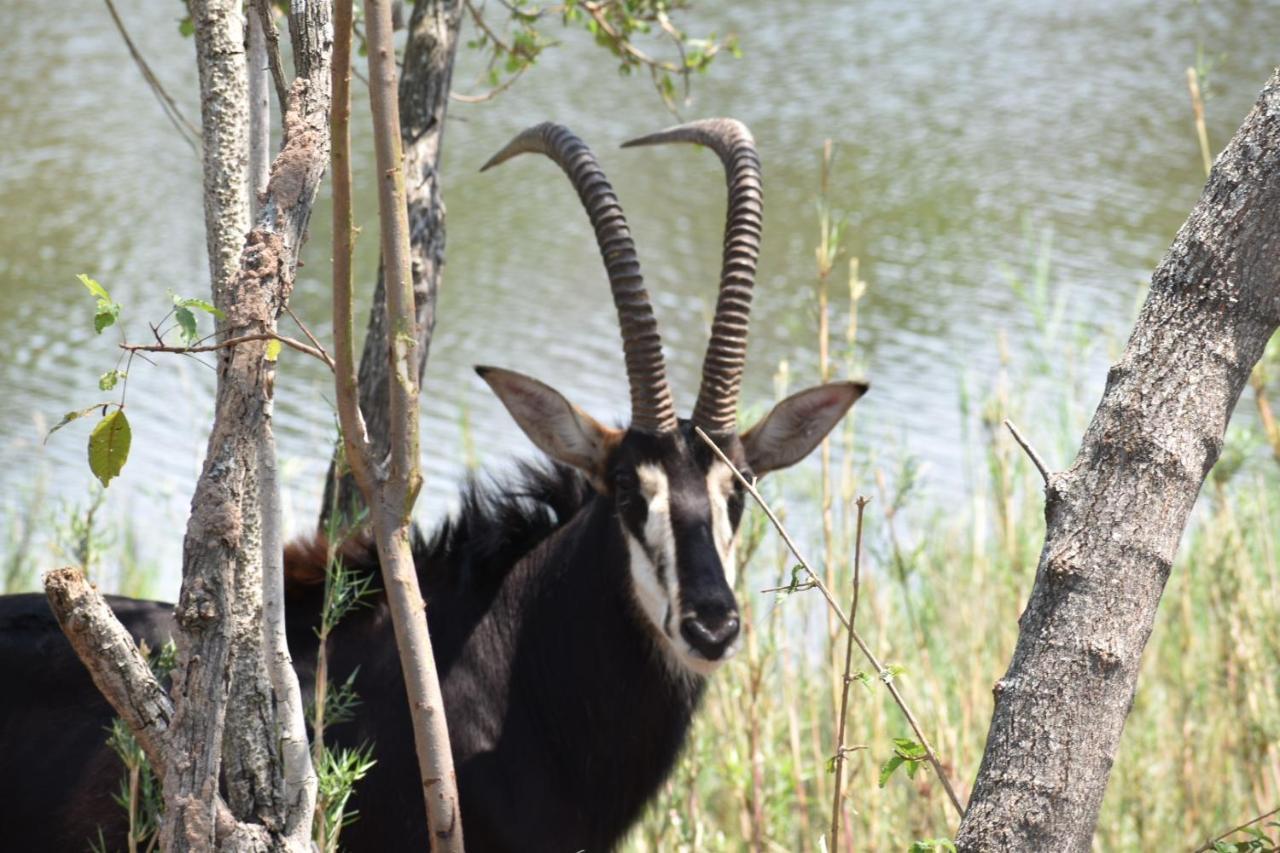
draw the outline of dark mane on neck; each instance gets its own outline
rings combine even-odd
[[[513,473],[470,477],[462,489],[461,506],[425,540],[415,529],[413,553],[424,586],[488,587],[500,581],[517,561],[573,518],[595,493],[581,474],[566,466],[551,462],[520,462]],[[296,540],[286,546],[284,558],[286,595],[293,600],[302,597],[324,584],[327,548],[323,535]],[[338,552],[347,568],[359,574],[379,574],[379,564],[373,539],[365,534],[348,541]]]
[[[431,581],[468,586],[484,586],[500,581],[517,562],[553,533],[571,520],[595,494],[582,475],[566,466],[550,462],[521,462],[511,474],[471,477],[463,489],[460,509],[445,521],[414,554],[420,571],[437,569],[445,574]]]

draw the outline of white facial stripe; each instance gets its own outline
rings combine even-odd
[[[665,471],[658,465],[645,464],[637,467],[636,472],[643,498],[647,504],[647,514],[643,533],[644,541],[639,541],[624,527],[629,553],[630,571],[637,600],[656,631],[665,636],[666,642],[661,644],[683,668],[707,676],[720,666],[733,650],[719,660],[709,661],[696,654],[680,633],[681,613],[674,532],[671,518],[669,484]],[[727,466],[717,462],[708,473],[707,480],[714,540],[730,587],[735,582],[735,536],[729,519],[727,499],[733,488],[733,473]]]
[[[736,561],[735,548],[736,540],[728,511],[728,497],[733,493],[734,475],[731,469],[721,461],[715,460],[707,473],[707,488],[711,506],[711,517],[714,541],[724,569],[727,583],[732,589],[736,579]]]
[[[669,490],[666,474],[656,465],[647,464],[636,467],[642,494],[648,504],[644,532],[645,544],[636,541],[627,533],[631,572],[637,596],[646,613],[659,631],[666,633],[669,626],[673,634],[678,630],[676,561],[675,546],[670,517]],[[671,625],[667,625],[669,613]]]

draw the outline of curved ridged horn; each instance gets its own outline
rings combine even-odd
[[[656,434],[674,431],[678,425],[666,376],[658,326],[645,288],[635,247],[622,209],[613,190],[594,156],[584,142],[565,127],[552,123],[541,123],[520,133],[482,167],[484,171],[519,154],[532,152],[545,154],[557,163],[570,179],[590,219],[607,272],[620,323],[631,399],[633,429]]]
[[[763,198],[760,163],[753,137],[745,125],[733,119],[719,118],[692,122],[625,142],[623,147],[682,142],[701,144],[717,152],[724,165],[729,189],[720,286],[715,315],[703,368],[703,377],[692,420],[708,432],[725,434],[736,431],[736,408],[746,353],[751,302],[762,232]]]

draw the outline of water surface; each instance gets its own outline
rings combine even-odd
[[[687,27],[739,34],[746,58],[720,61],[697,85],[686,116],[734,115],[754,128],[766,169],[766,231],[744,396],[749,404],[772,399],[775,366],[786,358],[795,385],[815,380],[813,253],[818,156],[824,138],[838,144],[830,194],[848,219],[847,241],[871,286],[862,307],[857,368],[874,386],[857,408],[863,444],[882,454],[912,452],[928,461],[932,488],[944,496],[963,489],[961,380],[985,394],[999,363],[997,331],[1005,330],[1015,363],[1038,334],[1031,313],[1007,285],[1006,270],[1026,270],[1035,250],[1027,233],[1053,232],[1051,285],[1087,338],[1124,333],[1139,291],[1197,197],[1203,180],[1183,75],[1200,45],[1211,59],[1210,137],[1220,146],[1240,122],[1277,60],[1272,3],[984,2],[818,0],[797,5],[700,1]],[[445,189],[450,218],[448,265],[422,407],[427,490],[417,512],[428,524],[448,509],[465,470],[461,423],[469,422],[479,460],[497,465],[533,451],[469,367],[487,362],[534,373],[604,420],[625,416],[627,398],[616,325],[596,251],[575,197],[550,161],[523,158],[482,176],[476,168],[521,127],[550,118],[570,125],[595,147],[627,210],[659,315],[677,399],[692,405],[718,271],[724,197],[722,173],[712,154],[690,148],[620,151],[617,142],[672,122],[643,79],[623,79],[583,35],[570,33],[512,90],[490,104],[453,104],[446,138]],[[0,48],[0,305],[0,392],[0,522],[15,516],[41,480],[57,500],[84,503],[91,483],[84,452],[88,424],[69,427],[41,448],[42,432],[65,411],[108,399],[96,379],[114,364],[117,335],[92,333],[92,303],[74,275],[92,273],[126,306],[125,329],[136,340],[165,309],[168,291],[203,296],[207,283],[197,157],[165,121],[99,3],[78,1],[53,14],[33,0],[0,0],[5,32]],[[127,396],[135,446],[125,473],[110,488],[107,512],[132,518],[149,558],[168,568],[160,593],[175,592],[182,526],[210,422],[213,372],[189,358],[135,365]],[[291,528],[311,528],[333,431],[332,399],[323,367],[286,350],[279,383],[277,418]],[[198,119],[192,43],[177,36],[174,3],[119,3],[140,47],[189,114]],[[328,340],[327,190],[315,213],[293,306],[318,334]],[[360,280],[372,280],[376,243],[373,198],[361,196]],[[1083,387],[1100,391],[1105,351],[1081,365]],[[456,79],[461,90],[477,90],[478,57],[467,53]],[[371,177],[367,130],[358,125],[359,178]],[[844,325],[843,274],[836,274],[834,327]]]

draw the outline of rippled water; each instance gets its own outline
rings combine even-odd
[[[813,246],[818,155],[825,137],[839,146],[831,196],[848,217],[848,243],[872,287],[862,307],[858,364],[875,387],[857,409],[866,445],[918,453],[930,463],[933,486],[943,494],[960,488],[960,381],[985,391],[999,362],[995,332],[1006,330],[1015,361],[1035,328],[1001,270],[1026,268],[1033,251],[1026,233],[1053,230],[1052,286],[1067,297],[1066,317],[1095,332],[1123,330],[1139,290],[1198,195],[1203,180],[1183,76],[1199,45],[1214,60],[1208,118],[1215,146],[1226,141],[1276,63],[1275,3],[819,1],[796,5],[700,1],[688,29],[739,33],[746,57],[722,61],[697,85],[688,116],[730,114],[751,124],[766,167],[767,225],[744,398],[767,401],[778,360],[788,359],[796,384],[814,379]],[[490,362],[532,372],[602,418],[624,415],[626,398],[616,327],[595,248],[570,187],[549,162],[525,158],[481,176],[477,167],[515,131],[548,117],[570,125],[596,148],[628,212],[661,321],[677,398],[690,405],[714,295],[723,213],[723,177],[712,155],[693,149],[619,151],[615,143],[672,121],[643,80],[619,78],[609,58],[572,32],[516,87],[493,103],[452,106],[446,142],[446,195],[450,219],[448,266],[423,400],[428,489],[418,514],[427,521],[445,511],[464,471],[461,422],[469,420],[480,459],[498,462],[532,450],[469,367]],[[92,303],[74,275],[92,273],[124,304],[128,333],[138,339],[167,303],[166,289],[195,296],[207,291],[197,159],[166,123],[98,3],[74,3],[53,13],[33,0],[0,0],[0,68],[0,296],[3,306],[0,371],[0,522],[23,506],[41,478],[59,499],[84,502],[91,479],[83,454],[88,425],[72,426],[40,448],[42,432],[65,411],[106,399],[95,380],[114,363],[116,337],[91,332]],[[164,590],[175,590],[181,526],[203,450],[211,404],[213,372],[189,359],[166,359],[154,367],[136,362],[127,397],[136,443],[125,473],[110,489],[108,511],[130,515],[156,563],[172,567]],[[316,507],[334,424],[324,369],[286,351],[276,409],[293,528],[308,529]],[[197,117],[192,44],[177,37],[173,3],[122,2],[121,11],[145,54],[193,118]],[[327,199],[317,210],[293,307],[322,337],[327,335]],[[373,201],[366,193],[361,203],[363,279],[372,276],[376,245]],[[475,78],[478,57],[466,55],[457,82],[464,91]],[[1101,388],[1102,361],[1084,366],[1087,388]],[[839,294],[833,326],[844,323]]]

